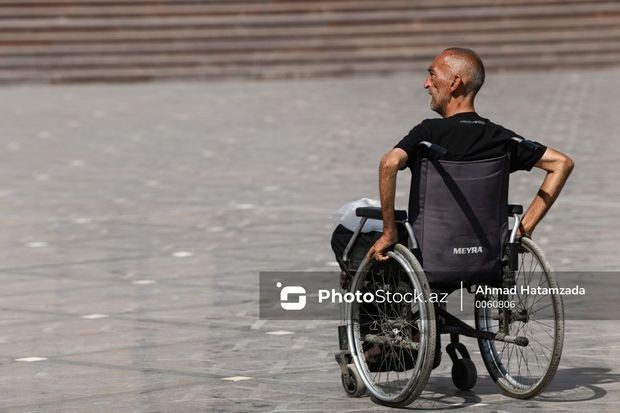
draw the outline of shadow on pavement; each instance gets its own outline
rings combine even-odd
[[[530,400],[531,403],[544,402],[576,402],[596,400],[606,396],[607,391],[596,385],[616,382],[620,381],[620,375],[612,372],[607,368],[570,368],[558,370],[554,379],[544,393]],[[409,410],[418,411],[463,409],[483,402],[480,396],[489,395],[501,395],[500,391],[488,376],[481,376],[473,391],[459,391],[455,389],[450,377],[434,377],[423,395],[411,405],[405,409]]]
[[[607,391],[596,385],[602,384],[613,383],[620,381],[620,375],[616,373],[612,373],[611,369],[598,367],[590,368],[585,368],[571,368],[558,370],[554,379],[543,395],[539,396],[536,400],[548,402],[573,402],[593,400],[601,398],[607,395]]]

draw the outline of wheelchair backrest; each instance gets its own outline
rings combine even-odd
[[[508,217],[507,204],[510,164],[508,155],[496,158],[469,162],[436,160],[421,158],[416,163],[413,171],[411,192],[418,195],[410,198],[409,214],[418,248],[417,252],[432,287],[457,287],[462,280],[465,286],[476,284],[497,284],[501,278],[501,267],[503,248],[508,233]]]

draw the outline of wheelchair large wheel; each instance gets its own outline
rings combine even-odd
[[[404,246],[397,244],[393,251],[387,253],[392,258],[385,262],[377,262],[371,259],[365,259],[360,266],[351,284],[351,293],[359,292],[361,298],[373,296],[386,298],[382,303],[380,299],[370,303],[363,299],[360,303],[357,299],[347,306],[346,320],[349,347],[353,360],[369,394],[375,402],[394,407],[406,406],[415,400],[427,384],[433,365],[436,342],[436,330],[434,305],[431,301],[431,291],[421,266],[413,254]],[[390,292],[392,300],[386,300]]]
[[[542,251],[530,238],[520,238],[519,268],[515,275],[516,285],[516,295],[495,295],[477,296],[475,312],[476,326],[479,330],[496,333],[500,331],[500,324],[510,319],[508,332],[509,336],[521,336],[529,339],[526,346],[491,340],[478,340],[482,358],[490,375],[506,396],[524,399],[534,397],[543,391],[553,378],[560,361],[564,336],[564,314],[562,300],[560,294],[533,294],[522,289],[526,287],[537,289],[558,288],[556,276]],[[503,309],[493,308],[492,303],[501,301],[506,303],[515,302],[515,307],[509,310],[510,317],[504,317]]]

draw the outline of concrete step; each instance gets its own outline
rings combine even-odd
[[[417,22],[384,24],[380,22],[370,23],[349,24],[340,26],[316,26],[312,27],[291,25],[287,27],[239,27],[231,26],[215,28],[191,27],[193,28],[165,27],[141,28],[126,27],[120,30],[110,29],[97,31],[82,29],[47,31],[37,31],[33,29],[21,29],[7,30],[0,27],[0,45],[38,42],[42,44],[107,42],[153,41],[189,39],[233,40],[242,39],[261,39],[322,37],[327,38],[344,36],[351,37],[362,35],[390,36],[395,34],[415,36],[426,33],[450,33],[462,35],[469,33],[487,33],[491,39],[496,33],[506,33],[510,31],[549,31],[561,29],[572,29],[577,31],[584,28],[618,28],[620,21],[620,16],[603,14],[598,16],[563,18],[551,17],[534,20],[529,18],[521,19],[504,19],[464,22],[454,22],[449,25],[437,24],[433,22]]]
[[[254,28],[259,27],[347,25],[358,23],[369,23],[382,24],[424,22],[447,23],[469,21],[517,19],[531,19],[535,21],[545,17],[560,18],[589,17],[603,15],[620,17],[620,2],[588,3],[589,4],[575,3],[562,6],[552,5],[538,5],[523,7],[512,6],[499,8],[493,7],[480,8],[458,7],[451,9],[449,13],[442,9],[429,9],[383,10],[297,14],[293,13],[257,15],[187,16],[172,16],[112,17],[66,18],[62,17],[44,18],[3,18],[0,33],[15,31],[93,30],[100,29],[141,28],[202,27],[243,27]]]
[[[68,69],[74,67],[150,67],[210,65],[217,66],[244,65],[263,66],[293,64],[307,64],[333,62],[409,61],[419,60],[428,62],[437,52],[438,48],[448,47],[444,44],[410,47],[375,48],[370,47],[340,50],[314,50],[304,51],[296,50],[262,51],[231,53],[199,53],[191,52],[169,54],[84,55],[32,56],[4,56],[0,61],[0,69],[18,69],[37,68],[41,70],[56,69]],[[513,44],[509,43],[493,46],[481,45],[476,48],[482,58],[514,55],[529,56],[570,55],[584,53],[609,53],[620,52],[620,38],[604,40],[563,43],[551,45],[542,43],[528,44]]]
[[[71,18],[90,17],[100,18],[104,17],[175,16],[260,14],[305,13],[348,11],[403,11],[432,9],[439,10],[449,8],[453,10],[463,8],[463,1],[447,0],[433,2],[405,0],[383,0],[379,3],[375,0],[337,1],[323,1],[239,2],[213,2],[177,1],[173,3],[160,1],[102,2],[75,3],[71,2],[25,2],[21,3],[9,2],[0,2],[0,18],[28,18],[61,17]],[[471,0],[465,5],[468,9],[492,7],[496,8],[521,7],[525,5],[529,7],[543,5],[553,6],[583,3],[583,0],[547,0],[515,1]],[[590,3],[612,3],[608,0],[596,0]]]
[[[156,10],[161,9],[173,11],[186,7],[203,8],[213,10],[217,12],[224,11],[232,13],[292,11],[306,11],[365,9],[415,8],[449,8],[466,5],[470,7],[485,7],[528,6],[540,4],[548,4],[563,5],[573,3],[604,3],[612,0],[592,0],[588,1],[580,0],[435,0],[431,2],[424,0],[383,0],[379,3],[375,0],[279,0],[275,1],[265,0],[176,0],[172,2],[164,0],[90,0],[86,1],[66,0],[0,0],[0,8],[21,10],[30,9],[34,11],[42,9],[57,10],[104,10],[103,14],[113,7],[122,7],[124,12],[130,13],[135,9],[147,9]]]
[[[220,53],[290,50],[341,50],[367,48],[381,48],[435,46],[449,44],[466,44],[471,47],[477,47],[485,45],[522,45],[542,43],[549,45],[567,43],[577,43],[590,41],[611,42],[620,41],[620,26],[609,28],[595,26],[570,29],[565,28],[548,32],[522,31],[500,32],[491,37],[486,33],[421,33],[414,36],[397,34],[389,36],[382,36],[362,34],[354,37],[335,37],[328,39],[320,37],[257,39],[241,39],[237,41],[224,40],[208,37],[200,39],[160,39],[156,41],[115,42],[71,43],[62,43],[46,45],[37,44],[0,47],[0,56],[95,56],[137,54]]]
[[[0,0],[0,82],[53,82],[167,79],[176,77],[205,79],[302,77],[391,72],[426,67],[433,56],[444,47],[459,45],[476,48],[490,69],[608,65],[620,63],[620,1],[598,0],[438,0],[431,2],[419,0],[282,0],[278,1],[256,0],[178,0],[173,2],[161,0]]]
[[[238,79],[272,79],[326,77],[405,72],[424,70],[428,65],[428,61],[406,62],[383,62],[365,62],[325,63],[302,65],[280,65],[267,68],[249,66],[243,67],[237,66],[224,69],[210,66],[188,67],[152,67],[115,68],[70,69],[41,71],[37,70],[25,70],[18,72],[11,70],[0,70],[0,83],[6,84],[19,82],[42,83],[107,82],[171,80],[181,78],[207,80]],[[574,67],[601,67],[607,65],[616,65],[620,59],[620,52],[601,54],[588,54],[561,56],[554,55],[529,57],[515,56],[500,58],[487,58],[487,63],[491,70],[517,70],[565,68]]]

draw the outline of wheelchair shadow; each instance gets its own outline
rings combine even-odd
[[[553,380],[544,393],[534,400],[545,402],[574,402],[594,400],[604,397],[607,393],[607,391],[596,385],[614,383],[620,381],[620,374],[614,373],[608,368],[597,367],[591,368],[581,367],[583,368],[571,368],[558,370]]]
[[[562,402],[579,402],[596,400],[606,396],[608,392],[597,385],[620,381],[620,374],[614,373],[608,368],[567,368],[558,371],[549,387],[540,395],[528,401],[533,404],[551,402],[555,403]],[[491,395],[501,395],[500,390],[488,376],[479,376],[477,384],[472,391],[461,391],[455,388],[450,377],[432,377],[424,393],[412,404],[404,409],[416,411],[451,410],[467,408],[484,401],[480,396]],[[507,401],[512,399],[505,397]]]

